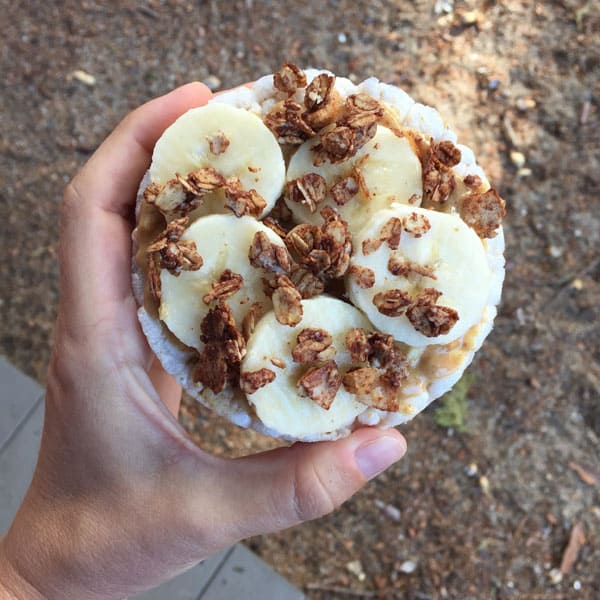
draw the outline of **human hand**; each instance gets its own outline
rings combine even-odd
[[[130,281],[131,239],[136,189],[150,161],[153,145],[166,127],[188,109],[207,103],[211,94],[203,84],[192,83],[150,102],[126,117],[68,186],[63,201],[60,257],[61,295],[47,389],[45,422],[39,459],[31,487],[7,536],[0,542],[0,598],[118,599],[154,586],[221,549],[248,536],[276,531],[326,514],[350,497],[369,479],[400,458],[407,448],[398,431],[364,428],[339,441],[301,444],[235,460],[212,457],[195,446],[176,421],[181,389],[154,358],[139,327]]]

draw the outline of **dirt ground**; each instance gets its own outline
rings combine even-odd
[[[435,106],[476,154],[507,202],[507,276],[503,301],[494,331],[470,370],[476,379],[469,388],[465,432],[437,425],[434,406],[402,430],[409,442],[408,457],[327,518],[275,535],[248,540],[248,545],[314,600],[327,598],[486,599],[542,599],[591,598],[600,587],[600,403],[600,4],[597,0],[507,1],[356,1],[342,0],[190,2],[170,0],[141,2],[0,2],[0,104],[1,292],[0,353],[43,383],[58,295],[57,259],[58,207],[64,185],[128,109],[194,78],[221,90],[275,70],[284,60],[329,69],[357,80],[373,75],[402,86],[418,100]],[[238,455],[271,446],[273,442],[226,424],[187,400],[181,418],[198,444],[219,454]],[[573,529],[580,522],[585,536],[574,565],[561,579],[558,569]]]

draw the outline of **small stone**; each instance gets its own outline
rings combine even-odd
[[[553,585],[557,585],[562,581],[563,577],[562,573],[561,573],[560,569],[556,568],[554,568],[548,573],[550,581]]]
[[[581,590],[581,583],[579,580],[575,580],[573,583],[573,589],[575,589],[577,591]]]
[[[346,569],[351,573],[356,576],[359,581],[365,581],[366,577],[361,562],[357,559],[346,564]]]
[[[401,510],[397,507],[393,505],[384,503],[380,500],[375,500],[374,502],[375,506],[381,510],[387,518],[395,522],[399,522],[401,519]]]
[[[557,258],[561,257],[563,253],[563,249],[557,246],[552,245],[547,248],[547,254],[553,258]]]
[[[517,175],[520,177],[528,177],[532,175],[532,171],[530,168],[524,167],[525,168],[521,168],[517,171]]]
[[[571,282],[570,287],[571,287],[578,291],[582,289],[583,289],[584,285],[582,280],[578,278],[576,278]]]
[[[524,154],[518,151],[511,151],[510,153],[510,157],[511,161],[516,167],[520,168],[524,167],[524,166],[526,162],[526,158]]]
[[[205,78],[203,82],[211,91],[215,91],[219,89],[221,87],[222,83],[220,79],[215,75],[211,74]]]
[[[516,101],[516,105],[517,109],[523,112],[532,109],[536,107],[536,101],[531,98],[518,98]]]
[[[340,32],[337,37],[337,39],[340,44],[344,44],[347,43],[347,36],[344,32]]]
[[[516,317],[518,322],[520,326],[524,326],[526,324],[527,320],[524,309],[522,307],[518,307],[516,310]]]
[[[406,560],[401,564],[399,568],[401,572],[407,574],[411,574],[415,572],[417,568],[419,562],[411,560]]]
[[[478,24],[483,21],[483,15],[479,11],[475,10],[471,10],[466,12],[461,15],[461,24],[469,26]]]
[[[434,7],[434,12],[436,15],[447,14],[451,14],[454,9],[454,4],[453,0],[437,0]]]
[[[490,91],[494,92],[499,89],[501,83],[499,79],[497,78],[491,78],[488,82],[488,86],[487,86]]]
[[[71,72],[67,79],[75,79],[87,86],[92,87],[96,84],[96,78],[92,75],[82,70],[76,70]]]
[[[478,472],[478,467],[476,463],[470,463],[465,469],[466,474],[470,477],[474,477]]]
[[[490,487],[488,478],[484,475],[482,475],[479,479],[479,484],[481,489],[485,495],[489,495],[490,493]]]

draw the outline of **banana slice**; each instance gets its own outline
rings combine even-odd
[[[449,343],[461,337],[474,325],[480,321],[490,294],[492,275],[481,239],[455,214],[449,214],[398,204],[389,209],[378,211],[354,240],[354,253],[347,278],[347,288],[352,302],[362,310],[379,330],[389,333],[398,340],[414,347]]]
[[[265,200],[266,205],[260,216],[267,214],[281,194],[285,179],[285,165],[281,149],[275,138],[259,117],[243,109],[220,103],[210,103],[205,106],[188,111],[166,130],[156,144],[150,169],[150,175],[152,183],[165,184],[178,173],[183,176],[199,168],[212,167],[226,178],[238,177],[243,189],[248,191],[254,189]],[[204,197],[204,204],[191,213],[192,220],[204,215],[216,213],[227,213],[224,190],[220,189]]]
[[[266,314],[259,322],[248,343],[246,355],[242,363],[242,381],[251,374],[267,368],[274,375],[274,379],[247,396],[262,423],[283,435],[299,439],[326,434],[350,425],[358,415],[367,409],[340,385],[328,411],[310,398],[302,395],[297,383],[312,363],[304,364],[294,361],[292,353],[297,346],[297,338],[302,331],[309,328],[322,329],[330,335],[335,352],[326,349],[328,360],[334,360],[340,371],[351,366],[351,357],[346,347],[345,338],[349,330],[355,328],[370,328],[369,322],[359,310],[340,300],[325,296],[303,301],[303,318],[297,326],[292,328],[278,323],[273,312]]]
[[[201,269],[194,271],[185,271],[175,276],[165,269],[161,271],[161,301],[159,309],[159,316],[174,335],[186,345],[200,350],[203,345],[200,339],[200,325],[212,304],[205,302],[205,296],[213,290],[213,286],[227,268],[231,273],[229,280],[237,291],[226,297],[238,326],[255,302],[261,303],[264,312],[272,307],[271,300],[264,294],[262,279],[265,275],[264,269],[253,267],[248,260],[249,250],[256,232],[263,232],[271,243],[284,247],[282,240],[270,229],[250,216],[238,218],[232,215],[211,215],[200,219],[191,224],[180,239],[195,241],[197,251],[203,259]]]
[[[420,204],[422,192],[421,165],[407,138],[398,136],[385,127],[378,126],[376,135],[350,160],[337,164],[326,162],[317,167],[313,165],[314,156],[313,147],[320,142],[318,136],[302,144],[292,157],[287,172],[287,181],[290,182],[310,173],[315,173],[324,178],[328,192],[325,200],[312,212],[308,206],[288,197],[286,203],[297,222],[317,224],[321,223],[319,212],[325,205],[333,206],[348,223],[350,230],[354,233],[362,227],[370,215],[394,202],[407,203],[411,197],[414,204]],[[341,205],[334,200],[335,193],[331,190],[336,184],[343,185],[344,181],[348,182],[349,191],[344,199],[346,203]]]

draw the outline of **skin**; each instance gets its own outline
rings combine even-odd
[[[60,253],[61,293],[52,358],[48,370],[45,422],[38,462],[30,489],[7,535],[0,542],[0,599],[117,599],[148,589],[245,537],[277,531],[329,513],[406,452],[406,443],[398,431],[363,428],[342,441],[302,444],[234,460],[216,458],[200,450],[186,436],[176,420],[182,389],[166,374],[149,349],[138,323],[130,283],[131,237],[136,189],[150,162],[153,145],[167,126],[188,109],[207,103],[212,93],[202,84],[192,83],[147,103],[126,117],[69,184],[63,198]]]

